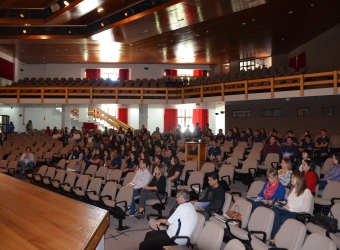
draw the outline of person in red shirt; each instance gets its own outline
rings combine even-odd
[[[279,145],[277,143],[277,138],[275,136],[271,136],[270,139],[269,144],[266,144],[262,150],[261,153],[261,162],[265,160],[266,156],[270,153],[275,153],[280,154],[281,150]]]
[[[43,132],[47,135],[51,136],[52,132],[52,131],[49,126],[47,126],[45,132]]]
[[[311,191],[314,196],[315,194],[316,185],[318,184],[318,178],[315,172],[310,169],[312,161],[309,159],[305,159],[302,163],[300,169],[301,167],[300,171],[305,175],[306,181],[306,187]]]

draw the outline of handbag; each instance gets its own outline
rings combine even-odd
[[[330,209],[330,207],[323,207],[320,213],[318,213],[312,217],[312,223],[321,227],[327,230],[337,230],[338,228],[338,222],[336,218],[335,219]],[[328,210],[328,215],[325,214],[327,214],[326,210]]]
[[[239,212],[239,208],[237,204],[234,209],[235,210],[228,210],[225,216],[226,216],[228,220],[237,220],[242,221],[242,216]],[[240,223],[236,221],[236,222],[231,223],[234,225],[232,226],[239,226]]]

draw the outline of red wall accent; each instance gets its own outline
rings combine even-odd
[[[129,69],[119,69],[118,79],[119,78],[121,80],[130,80],[129,77]]]
[[[118,108],[118,119],[123,122],[127,124],[128,124],[128,108]]]
[[[13,63],[2,58],[0,58],[0,77],[3,78],[13,81],[14,79],[14,65]]]
[[[168,129],[173,130],[176,125],[177,127],[178,121],[177,109],[164,109],[164,132]]]
[[[201,129],[203,130],[206,124],[208,123],[209,119],[208,109],[194,109],[193,112],[193,118],[192,120],[194,129],[195,127],[196,122],[198,122]]]
[[[95,79],[101,78],[100,77],[101,70],[99,69],[87,69],[85,70],[86,74],[86,77],[90,79],[96,78]]]

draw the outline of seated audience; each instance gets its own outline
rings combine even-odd
[[[223,130],[221,129],[220,128],[218,134],[217,134],[215,139],[216,139],[218,147],[219,146],[222,144],[223,146],[224,142],[225,136],[224,137]]]
[[[26,152],[23,154],[22,155],[19,162],[20,166],[19,179],[23,179],[23,172],[24,172],[26,167],[29,167],[29,164],[32,164],[33,167],[34,160],[34,156],[32,152],[31,154],[31,149],[30,147],[26,147]]]
[[[178,181],[182,172],[182,167],[181,169],[179,158],[177,156],[173,156],[171,160],[171,165],[166,172],[167,172],[167,179],[171,179],[175,186],[177,185],[177,179]]]
[[[52,131],[49,126],[47,126],[44,133],[46,135],[51,136],[52,132]]]
[[[305,149],[307,149],[311,151],[312,152],[314,152],[314,143],[313,143],[310,135],[308,134],[309,135],[305,135],[305,139],[303,143],[301,145],[299,149],[300,153],[301,152]]]
[[[293,143],[296,147],[298,145],[298,141],[297,139],[294,135],[292,130],[288,130],[287,133],[286,138],[281,142],[284,144],[288,143],[287,142],[287,138],[288,138],[290,137],[292,141],[292,145]]]
[[[272,199],[281,199],[285,197],[286,190],[284,186],[282,185],[278,179],[278,172],[277,170],[272,168],[268,170],[266,175],[268,180],[264,185],[257,198],[260,198],[261,200],[256,202],[252,199],[248,199],[252,204],[252,211],[254,211],[257,207],[262,206],[266,206],[271,203]],[[251,198],[255,198],[253,197],[248,197]]]
[[[220,161],[221,159],[221,151],[220,147],[217,146],[217,142],[214,138],[211,142],[212,142],[212,146],[209,149],[207,155],[206,161],[214,162],[216,161]]]
[[[267,135],[264,128],[261,128],[260,130],[260,134],[259,135],[262,139],[262,141],[265,141],[267,139]]]
[[[90,149],[86,147],[84,150],[83,162],[85,163],[85,170],[87,170],[88,166],[92,164],[88,162],[91,160],[92,156]]]
[[[302,152],[302,158],[297,165],[297,166],[299,169],[299,171],[301,171],[300,167],[303,161],[307,159],[311,161],[310,169],[313,171],[317,170],[316,169],[316,163],[312,158],[312,154],[310,150],[306,149],[305,148]]]
[[[264,148],[262,149],[260,153],[261,153],[261,162],[265,160],[266,156],[270,153],[275,153],[280,154],[280,146],[277,145],[277,138],[274,136],[270,136],[270,139],[269,144],[265,144]]]
[[[293,172],[292,170],[292,166],[290,158],[283,158],[281,164],[282,170],[281,168],[278,172],[278,178],[281,183],[283,186],[287,186],[290,184],[291,180],[291,175]]]
[[[165,151],[165,155],[164,162],[163,162],[165,167],[166,167],[167,170],[171,165],[171,161],[174,156],[174,152],[176,152],[172,149],[169,149]]]
[[[298,150],[297,146],[293,144],[293,141],[291,137],[287,137],[286,140],[286,144],[282,146],[281,147],[281,154],[282,158],[289,157],[293,162],[298,156]]]
[[[138,167],[138,153],[136,152],[131,151],[125,165],[122,170],[123,174],[122,176],[125,177],[128,172],[134,172]]]
[[[225,137],[225,141],[234,141],[235,139],[233,135],[233,130],[231,129],[230,128],[227,132],[226,136]]]
[[[86,171],[89,166],[92,165],[97,165],[99,167],[101,163],[102,159],[103,161],[103,156],[101,151],[98,147],[96,150],[95,148],[95,153],[93,157],[92,155],[92,158],[88,161],[88,165],[85,166],[85,170],[83,171]]]
[[[304,159],[301,165],[301,173],[305,175],[306,183],[306,187],[311,191],[314,196],[315,194],[316,185],[318,184],[318,178],[317,174],[313,171],[311,169],[311,160],[308,159]]]
[[[158,197],[163,198],[165,194],[166,185],[165,168],[164,166],[160,166],[156,165],[153,171],[153,177],[150,183],[146,186],[145,186],[141,189],[139,201],[139,206],[138,213],[134,216],[138,219],[141,219],[145,217],[145,211],[146,203],[147,199],[158,199]],[[171,194],[168,194],[169,198]]]
[[[119,169],[121,168],[122,160],[120,156],[118,156],[118,152],[117,149],[113,149],[110,155],[111,156],[111,160],[109,168],[110,169],[114,170],[115,169]]]
[[[271,239],[274,239],[282,224],[288,219],[295,219],[297,213],[308,212],[312,201],[313,197],[310,190],[306,186],[306,181],[305,177],[302,173],[298,172],[294,172],[292,175],[291,182],[292,188],[289,195],[287,199],[287,204],[281,208],[272,208],[275,214],[273,226],[271,235]]]
[[[74,170],[79,171],[80,169],[81,164],[83,160],[83,154],[80,146],[78,145],[77,144],[74,148],[74,150],[70,156],[69,157],[68,161],[70,162],[75,161],[76,163],[76,167],[75,165]]]
[[[174,236],[183,236],[190,237],[194,230],[196,226],[197,222],[197,215],[194,207],[190,202],[190,193],[186,190],[179,190],[176,196],[176,200],[178,204],[172,211],[171,215],[166,219],[161,219],[157,220],[153,228],[155,231],[148,232],[145,236],[144,241],[139,244],[139,250],[157,250],[162,249],[163,246],[174,245],[185,245],[187,241],[186,239],[178,239],[174,241],[171,238]],[[168,226],[168,230],[156,230],[162,223]]]
[[[154,140],[157,139],[158,136],[161,136],[161,132],[159,131],[159,127],[156,127],[156,130],[151,134],[153,135],[151,135]]]
[[[222,186],[219,185],[219,176],[217,172],[212,172],[208,174],[208,181],[209,185],[203,198],[199,200],[192,201],[193,204],[196,204],[198,202],[210,202],[210,204],[205,207],[196,207],[196,211],[204,215],[207,222],[210,218],[210,213],[208,212],[213,212],[218,214],[222,214],[223,212],[222,211],[225,200],[225,192]]]
[[[110,154],[108,150],[104,148],[103,153],[103,160],[101,166],[109,167],[111,164],[111,158]]]
[[[262,142],[263,140],[259,133],[259,130],[255,130],[253,135],[251,139],[251,144],[254,144],[258,142]]]
[[[326,129],[322,129],[320,132],[321,136],[316,140],[315,147],[315,151],[317,158],[318,163],[321,163],[322,159],[321,158],[321,153],[326,153],[327,155],[327,149],[330,142],[330,140],[326,135]]]
[[[333,164],[328,171],[324,176],[319,182],[319,188],[320,190],[324,189],[327,184],[332,181],[335,181],[340,182],[340,162],[339,164],[340,156],[340,152],[335,152],[333,155]]]

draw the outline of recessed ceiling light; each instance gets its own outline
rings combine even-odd
[[[293,12],[292,10],[287,13],[291,14],[293,13]]]
[[[24,18],[26,16],[22,13],[19,14],[20,18]]]
[[[134,44],[130,43],[130,47],[131,46]]]
[[[209,33],[209,30],[207,30],[206,33]]]
[[[197,38],[199,35],[200,34],[196,34]]]
[[[284,38],[281,39],[284,40]]]
[[[253,21],[255,21],[254,17],[252,20]]]
[[[102,12],[104,9],[101,7],[100,7],[97,9],[98,13]]]
[[[25,30],[23,30],[23,33],[26,34],[28,32]]]
[[[64,5],[67,6],[69,5],[69,2],[68,1],[64,1]]]
[[[247,23],[243,22],[242,25],[245,25]]]
[[[311,7],[315,6],[313,5],[315,4],[311,4]]]
[[[101,25],[103,27],[106,25],[102,22]]]

